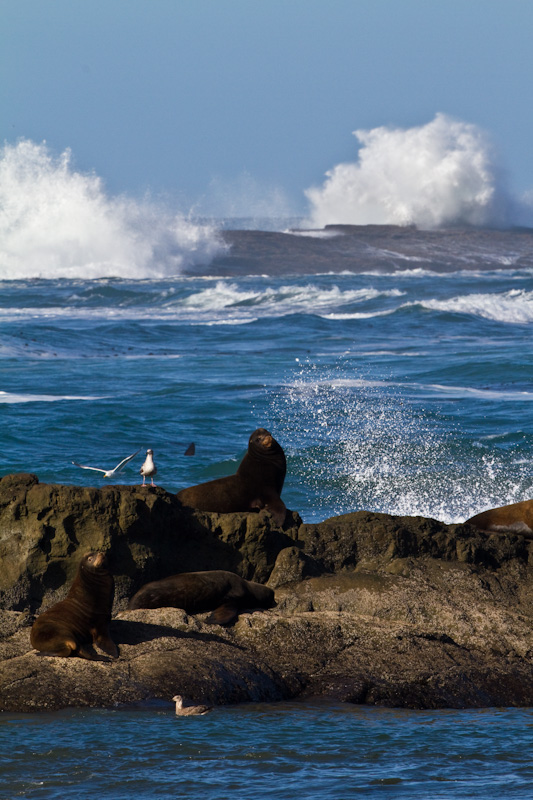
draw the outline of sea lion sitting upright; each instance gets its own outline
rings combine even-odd
[[[110,623],[114,592],[114,580],[107,567],[106,555],[99,552],[89,552],[82,558],[75,578],[64,600],[60,601],[38,616],[32,627],[30,637],[32,646],[45,654],[66,657],[70,655],[97,661],[98,657],[91,644],[96,643],[106,654],[116,658],[118,654],[118,649],[110,637],[108,627]]]
[[[475,515],[465,522],[477,528],[488,532],[521,534],[529,538],[533,538],[533,499],[530,499],[512,504],[487,510]]]
[[[236,618],[240,610],[247,608],[270,608],[275,605],[274,592],[271,588],[255,582],[248,581],[229,571],[213,570],[178,574],[146,584],[130,599],[128,609],[173,607],[180,608],[191,614],[213,611],[206,622],[227,625]]]
[[[251,433],[247,452],[234,475],[219,478],[181,490],[176,494],[182,504],[199,510],[221,513],[242,512],[265,508],[271,513],[277,525],[282,525],[285,519],[287,509],[280,497],[286,473],[286,459],[282,448],[269,432],[262,427]]]

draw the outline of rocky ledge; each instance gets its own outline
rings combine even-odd
[[[466,524],[449,525],[423,517],[399,517],[360,511],[305,525],[296,512],[289,513],[282,528],[276,527],[267,512],[217,515],[183,509],[175,496],[158,487],[108,486],[100,489],[40,484],[35,475],[15,474],[0,479],[0,711],[20,711],[140,703],[156,698],[168,701],[177,693],[211,704],[274,700],[321,695],[355,703],[415,708],[533,705],[532,542],[519,535],[487,535]],[[30,648],[29,630],[36,615],[64,596],[83,554],[89,550],[105,550],[117,584],[111,634],[120,651],[118,660],[42,657]],[[207,614],[193,616],[174,608],[126,611],[127,600],[142,584],[180,571],[226,569],[275,588],[277,606],[271,610],[243,612],[230,628],[206,624]]]

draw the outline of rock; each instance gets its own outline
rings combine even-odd
[[[106,486],[101,489],[40,484],[34,474],[7,475],[0,480],[0,562],[4,565],[0,577],[0,607],[13,610],[29,610],[33,613],[61,599],[63,587],[74,579],[81,556],[89,550],[105,550],[115,579],[115,611],[125,608],[127,601],[144,583],[179,572],[219,568],[233,571],[247,579],[262,582],[267,580],[280,550],[293,544],[301,521],[297,514],[289,513],[282,529],[276,526],[267,512],[243,514],[208,514],[183,508],[175,496],[160,488],[133,486]]]
[[[305,578],[319,575],[323,572],[323,568],[311,557],[304,553],[302,549],[296,546],[292,546],[285,548],[279,552],[273,569],[268,580],[268,585],[274,589],[285,584],[297,582],[304,580]]]
[[[175,496],[160,488],[110,486],[100,489],[40,484],[35,475],[6,475],[0,482],[0,702],[0,711],[23,711],[78,706],[111,706],[186,695],[207,705],[321,695],[349,702],[416,708],[533,705],[532,542],[517,534],[486,534],[468,525],[449,525],[423,517],[400,517],[360,511],[305,525],[296,513],[289,514],[282,529],[274,525],[268,513],[210,514],[183,509]],[[111,633],[120,650],[117,661],[102,655],[98,662],[40,656],[30,649],[29,630],[35,615],[65,595],[83,553],[91,549],[107,550],[117,587]],[[124,610],[129,597],[145,582],[178,572],[203,569],[227,569],[275,588],[277,605],[273,610],[243,612],[231,628],[205,624],[208,614],[188,615],[181,609]]]

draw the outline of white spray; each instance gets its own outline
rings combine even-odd
[[[311,206],[310,224],[314,227],[322,227],[327,224],[413,224],[426,229],[455,225],[470,225],[488,227],[504,227],[514,220],[517,209],[508,196],[502,173],[497,164],[493,149],[486,135],[477,126],[453,119],[443,114],[437,114],[433,121],[425,125],[406,129],[380,127],[370,130],[358,130],[353,132],[360,144],[358,163],[341,163],[329,171],[322,187],[307,189],[306,194]]]
[[[127,197],[108,197],[98,176],[76,172],[71,165],[71,154],[68,149],[58,157],[51,155],[45,143],[37,144],[28,140],[22,140],[15,145],[6,145],[0,152],[0,279],[51,278],[97,278],[111,276],[134,278],[156,278],[179,274],[184,268],[208,262],[224,248],[214,229],[209,226],[195,224],[183,216],[174,214],[149,202],[142,203]]]

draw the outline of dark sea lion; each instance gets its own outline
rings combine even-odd
[[[235,474],[206,482],[178,491],[177,496],[182,504],[199,510],[223,513],[242,512],[265,508],[271,513],[277,525],[282,525],[285,519],[287,509],[280,497],[286,473],[286,459],[282,448],[269,432],[262,427],[252,433],[249,440],[248,450]]]
[[[270,608],[275,605],[274,590],[259,583],[248,581],[229,571],[213,570],[177,574],[164,579],[146,584],[132,597],[128,605],[128,609],[173,607],[180,608],[191,614],[213,611],[206,622],[227,625],[236,618],[240,610],[256,608]]]
[[[98,657],[92,646],[93,642],[109,655],[116,658],[118,654],[118,649],[110,637],[108,627],[110,622],[114,593],[114,580],[108,569],[105,554],[97,552],[89,552],[82,558],[75,578],[64,600],[60,601],[38,616],[32,627],[30,637],[31,643],[34,648],[48,655],[67,657],[72,655],[96,661]]]
[[[465,521],[483,531],[494,532],[522,534],[529,538],[533,538],[533,499],[520,502],[504,506],[486,510]]]

